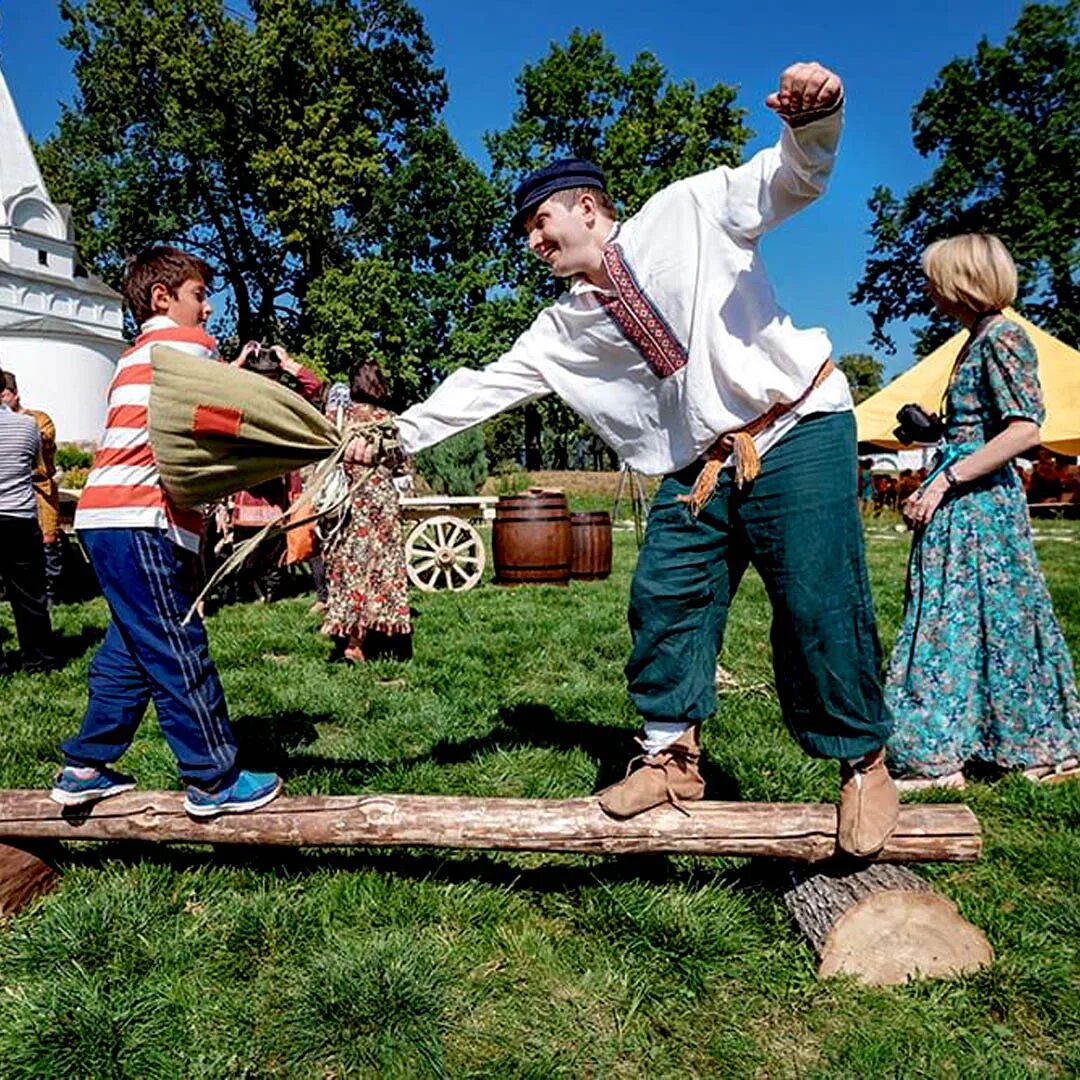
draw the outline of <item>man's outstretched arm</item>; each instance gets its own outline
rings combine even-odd
[[[505,411],[547,395],[552,391],[542,373],[544,358],[556,342],[543,311],[530,329],[520,336],[510,350],[493,363],[481,369],[460,368],[447,377],[427,399],[407,409],[397,419],[401,445],[407,454],[412,455]],[[362,439],[356,439],[346,452],[346,460],[367,463],[371,452]]]
[[[512,408],[544,396],[551,391],[536,367],[524,362],[512,351],[481,370],[461,368],[454,372],[424,401],[408,409],[397,418],[402,447],[411,455]]]

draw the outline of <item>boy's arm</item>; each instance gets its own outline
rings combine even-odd
[[[779,89],[765,101],[784,121],[779,143],[758,153],[738,168],[719,168],[693,178],[687,182],[696,199],[722,228],[752,240],[818,198],[824,192],[833,167],[842,125],[843,87],[839,77],[817,63],[791,65],[782,75]]]

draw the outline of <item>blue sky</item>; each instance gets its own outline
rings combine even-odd
[[[766,238],[763,249],[779,298],[800,325],[824,325],[831,334],[836,355],[869,350],[870,320],[862,309],[853,308],[847,299],[864,266],[870,215],[865,203],[874,185],[887,183],[898,195],[929,174],[931,166],[911,148],[910,109],[950,58],[972,55],[981,36],[998,43],[1014,24],[1023,4],[1016,0],[912,0],[906,3],[837,2],[811,5],[786,2],[734,4],[685,0],[680,4],[638,2],[542,5],[511,0],[425,0],[415,5],[423,14],[450,87],[447,124],[465,152],[484,163],[483,132],[506,127],[515,106],[514,80],[524,64],[542,58],[552,41],[565,41],[572,29],[600,29],[609,47],[626,63],[639,51],[653,51],[675,80],[692,79],[702,87],[721,81],[737,85],[756,137],[750,150],[775,141],[778,123],[762,104],[784,66],[797,59],[819,59],[844,77],[848,98],[846,129],[834,181],[825,198]],[[0,0],[0,62],[26,127],[37,138],[48,135],[74,90],[70,55],[57,44],[63,27],[53,0]],[[910,333],[894,323],[897,356],[883,358],[890,373],[911,363]]]

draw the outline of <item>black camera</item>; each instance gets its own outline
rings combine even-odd
[[[915,402],[903,406],[896,414],[898,424],[893,433],[896,439],[903,445],[908,446],[914,444],[934,444],[940,441],[944,434],[944,424],[937,414],[928,412]]]
[[[258,343],[255,349],[250,352],[244,365],[246,369],[254,373],[265,375],[275,374],[280,371],[281,363],[279,356],[270,346]]]

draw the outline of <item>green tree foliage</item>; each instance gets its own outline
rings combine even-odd
[[[227,313],[241,338],[306,334],[304,302],[313,281],[376,247],[383,238],[384,189],[401,162],[410,130],[430,127],[447,94],[420,16],[401,0],[251,0],[249,18],[221,0],[62,0],[61,10],[68,27],[63,43],[75,52],[76,102],[63,110],[57,134],[40,147],[40,162],[54,197],[72,204],[86,258],[115,284],[125,255],[151,241],[172,241],[201,254],[219,267],[229,288],[233,310]]]
[[[1080,0],[1058,4],[1030,4],[1000,46],[981,39],[972,58],[957,59],[945,66],[913,111],[914,145],[922,155],[937,160],[932,176],[899,199],[886,186],[875,189],[869,205],[874,214],[871,253],[852,300],[871,309],[875,344],[894,349],[885,327],[891,320],[927,317],[930,321],[919,337],[920,351],[927,351],[947,337],[952,328],[935,312],[924,290],[919,258],[926,243],[964,231],[996,232],[1011,249],[1020,273],[1020,300],[1025,311],[1049,330],[1073,344],[1080,340],[1080,184],[1076,178],[1080,157]]]
[[[545,59],[526,66],[516,82],[520,102],[508,130],[486,137],[495,177],[506,196],[526,172],[559,157],[574,156],[592,159],[605,170],[610,194],[625,213],[633,213],[655,192],[673,181],[722,164],[737,165],[750,131],[742,124],[746,111],[735,105],[736,89],[721,83],[700,92],[692,80],[673,84],[656,56],[641,52],[624,71],[598,32],[574,30],[565,46],[554,43]]]
[[[850,385],[853,398],[857,405],[879,391],[883,387],[884,364],[871,355],[860,353],[858,354],[845,354],[838,359],[837,365],[847,378]]]
[[[333,373],[344,373],[352,360],[365,353],[379,359],[399,403],[412,402],[426,395],[447,372],[465,363],[482,364],[494,359],[502,350],[502,333],[486,299],[499,282],[491,235],[499,216],[494,190],[482,172],[460,152],[442,123],[426,128],[409,129],[401,162],[380,190],[376,215],[382,223],[382,239],[378,251],[326,272],[308,291],[306,311],[309,330],[304,351],[308,357]]]
[[[737,163],[748,134],[732,87],[673,83],[656,57],[644,52],[622,67],[597,33],[574,32],[518,78],[519,105],[509,128],[486,139],[493,166],[490,177],[461,153],[438,116],[447,92],[420,15],[403,0],[250,0],[242,14],[226,0],[62,0],[67,46],[74,51],[78,96],[63,112],[57,133],[39,148],[41,165],[55,198],[71,203],[86,260],[115,285],[127,254],[152,241],[174,242],[201,254],[222,270],[228,307],[215,330],[283,340],[313,366],[338,378],[365,355],[379,360],[399,407],[421,398],[454,368],[494,361],[564,287],[508,233],[511,191],[527,171],[558,156],[585,155],[603,166],[619,209],[630,214],[665,184],[716,165]],[[503,461],[514,436],[531,451],[530,465],[570,463],[588,433],[560,402],[552,398],[516,414],[501,427],[496,450]]]
[[[428,450],[422,451],[416,458],[416,470],[431,486],[435,492],[454,496],[475,496],[486,481],[488,473],[484,434],[481,428],[474,427],[450,438]]]

